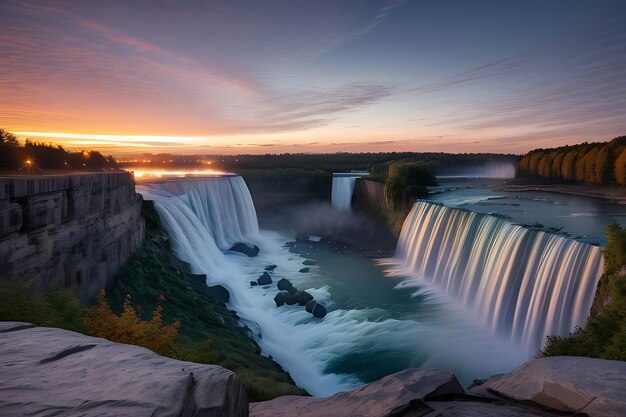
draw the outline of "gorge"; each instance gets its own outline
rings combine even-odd
[[[587,318],[597,283],[602,271],[602,256],[599,248],[567,237],[517,225],[495,216],[469,212],[423,201],[417,202],[405,222],[394,257],[375,264],[356,255],[338,253],[321,243],[298,241],[278,233],[259,229],[254,203],[243,179],[235,175],[210,178],[167,180],[139,185],[138,190],[146,200],[152,200],[171,239],[174,252],[191,266],[194,273],[207,275],[207,285],[222,285],[231,295],[229,305],[249,328],[265,355],[269,355],[291,374],[296,383],[315,395],[327,395],[372,381],[400,369],[413,366],[430,366],[453,370],[463,383],[495,373],[509,370],[535,355],[547,335],[568,333]],[[272,299],[276,293],[275,282],[285,277],[329,307],[329,315],[321,321],[310,316],[300,307],[276,308]],[[259,256],[249,257],[229,250],[237,242],[260,247]],[[269,264],[277,266],[270,272],[274,285],[250,286]],[[303,261],[314,263],[302,273]]]

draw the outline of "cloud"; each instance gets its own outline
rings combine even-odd
[[[456,74],[452,76],[446,77],[436,82],[411,88],[407,91],[412,92],[429,93],[441,91],[456,86],[471,83],[477,81],[499,77],[510,74],[519,70],[520,62],[517,58],[505,58],[473,68],[467,71]]]
[[[324,90],[320,89],[296,90],[271,94],[259,103],[260,111],[256,119],[263,123],[253,122],[248,128],[255,131],[279,131],[300,130],[323,126],[333,121],[339,114],[356,110],[373,104],[396,93],[398,89],[393,85],[388,83],[372,82],[355,82]]]

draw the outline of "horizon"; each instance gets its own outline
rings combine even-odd
[[[534,149],[610,140],[626,133],[626,4],[617,0],[585,1],[446,1],[433,4],[416,1],[322,2],[179,3],[175,5],[146,2],[71,3],[66,1],[22,2],[10,0],[0,3],[0,87],[0,127],[25,138],[75,149],[96,150],[119,158],[143,154],[206,155],[246,155],[419,152],[522,154]]]

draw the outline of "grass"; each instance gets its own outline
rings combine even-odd
[[[27,322],[46,327],[56,327],[86,334],[86,329],[83,319],[85,312],[85,308],[80,302],[77,296],[70,290],[53,288],[40,295],[35,295],[15,281],[0,281],[0,321],[14,321]]]

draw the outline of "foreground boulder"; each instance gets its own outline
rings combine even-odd
[[[39,327],[26,323],[0,322],[0,414],[10,416],[34,415],[77,416],[188,416],[248,416],[248,404],[245,392],[238,379],[232,372],[219,366],[199,364],[169,359],[141,347],[121,344],[60,329]]]
[[[342,392],[326,398],[318,398],[294,396],[285,396],[269,401],[250,404],[250,415],[254,417],[365,417],[414,416],[423,415],[419,411],[432,411],[432,409],[423,403],[423,399],[464,393],[463,389],[453,374],[445,371],[426,369],[407,369],[355,390],[346,392]]]
[[[531,402],[543,407],[564,412],[582,413],[592,417],[613,417],[626,416],[626,362],[577,357],[557,356],[537,359],[523,365],[510,373],[490,378],[485,384],[471,389],[470,392],[483,393],[487,390],[513,400]]]
[[[257,245],[251,245],[243,243],[237,243],[228,250],[238,252],[245,254],[249,257],[253,257],[257,256],[260,250]]]

